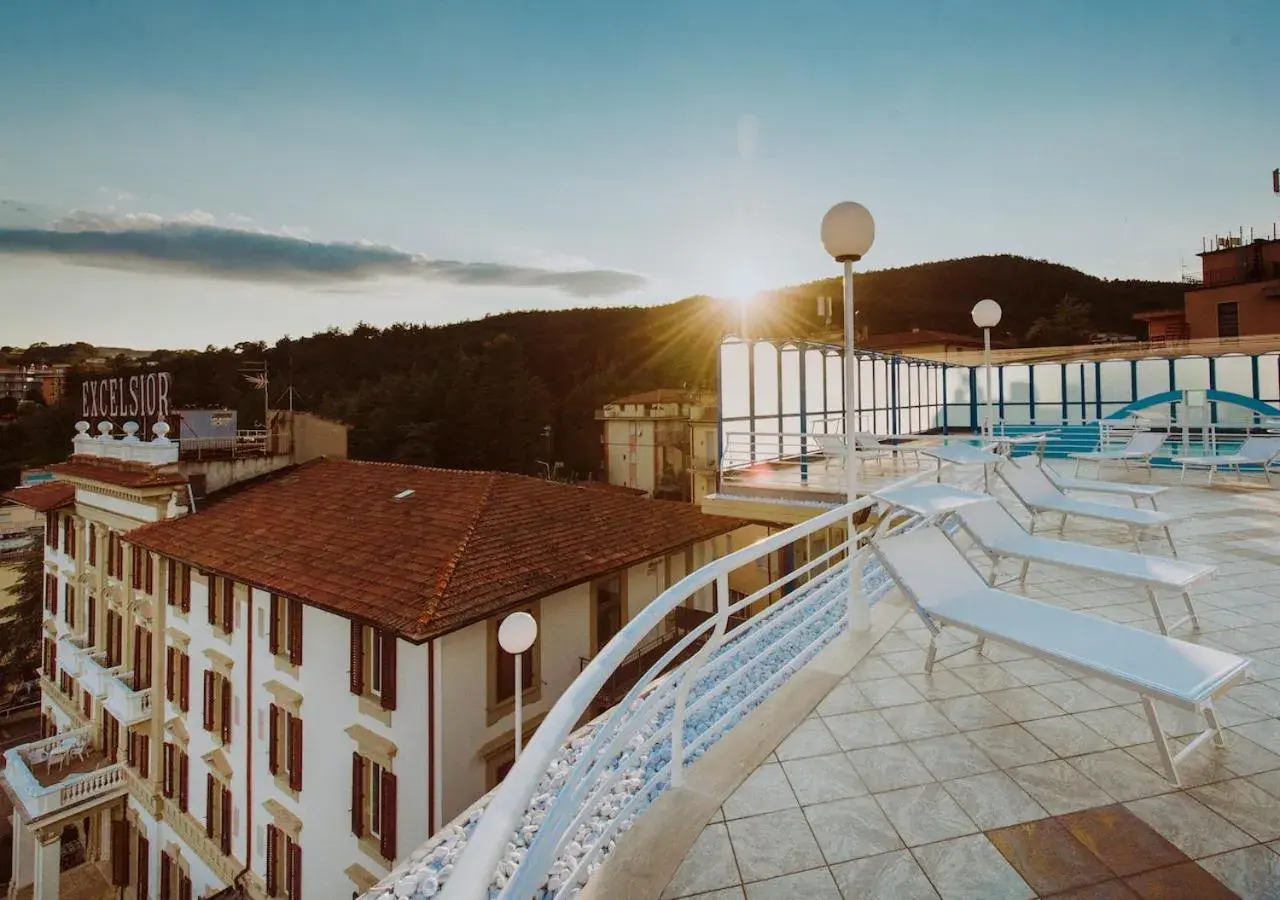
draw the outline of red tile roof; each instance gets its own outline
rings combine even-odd
[[[75,498],[75,487],[67,482],[50,481],[12,489],[0,495],[0,499],[11,501],[39,512],[46,512],[70,504]]]
[[[416,642],[458,629],[510,608],[741,527],[744,521],[701,514],[693,505],[631,496],[504,473],[448,470],[322,458],[265,477],[251,486],[229,489],[193,515],[147,525],[128,533],[127,539],[184,562],[396,631]]]
[[[140,488],[182,485],[187,483],[187,478],[174,466],[155,466],[142,463],[80,455],[71,457],[68,461],[50,467],[55,474],[70,478],[93,480],[128,488]]]

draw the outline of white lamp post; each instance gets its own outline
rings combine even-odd
[[[975,325],[984,331],[984,356],[986,407],[985,423],[983,431],[988,440],[992,439],[994,433],[993,400],[991,378],[991,351],[990,330],[1000,322],[1002,314],[1001,306],[994,299],[982,299],[972,308],[971,315]]]
[[[821,224],[821,241],[826,251],[838,262],[843,263],[845,395],[844,427],[846,447],[847,502],[852,505],[857,499],[857,472],[854,405],[858,397],[857,362],[854,353],[855,340],[854,325],[853,263],[863,258],[872,246],[875,236],[874,219],[868,210],[859,203],[847,201],[835,204],[825,215]],[[866,630],[870,625],[869,606],[861,595],[861,582],[855,523],[852,510],[848,520],[847,531],[849,543],[847,555],[849,570],[848,601],[848,626],[850,633]]]
[[[499,628],[498,638],[501,648],[515,657],[514,711],[515,729],[514,759],[519,758],[522,748],[522,654],[530,648],[536,639],[538,627],[535,619],[527,612],[522,611],[511,614],[502,621]]]

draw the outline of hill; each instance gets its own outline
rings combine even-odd
[[[176,401],[183,406],[237,407],[245,423],[261,419],[262,398],[237,371],[245,360],[266,360],[271,373],[273,405],[291,382],[297,405],[350,423],[352,456],[434,465],[533,472],[548,455],[581,476],[600,470],[599,430],[592,413],[611,397],[656,387],[715,387],[716,346],[723,335],[738,329],[740,308],[708,297],[692,297],[664,306],[508,313],[445,326],[399,324],[383,329],[362,325],[274,343],[244,342],[230,348],[145,354],[139,362],[174,372]],[[874,334],[925,327],[964,333],[974,331],[968,312],[976,300],[990,295],[1003,304],[1002,339],[1022,343],[1038,319],[1050,319],[1065,296],[1077,299],[1072,327],[1132,332],[1134,311],[1181,305],[1182,286],[1169,283],[1101,280],[1061,265],[1005,255],[945,261],[866,273],[854,278],[860,320]],[[774,291],[753,304],[751,335],[802,339],[830,329],[815,316],[817,296],[836,298],[835,325],[840,322],[838,277]],[[35,411],[13,423],[0,446],[0,465],[43,464],[65,455],[76,411],[69,407]],[[122,372],[137,364],[126,353],[112,356],[111,367]]]

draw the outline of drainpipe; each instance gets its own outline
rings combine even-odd
[[[436,830],[435,815],[435,749],[436,731],[434,723],[435,714],[434,640],[428,640],[426,645],[427,649],[427,754],[427,805],[428,835],[434,835]]]
[[[247,597],[245,621],[246,645],[245,729],[246,792],[245,801],[245,866],[233,879],[233,885],[242,888],[245,875],[250,872],[252,864],[252,815],[253,805],[252,726],[254,715],[252,699],[253,669],[253,625],[254,609],[253,586],[246,584]]]

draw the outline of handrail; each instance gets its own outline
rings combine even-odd
[[[602,786],[595,782],[621,753],[633,759],[641,752],[655,752],[667,733],[660,729],[646,740],[635,733],[646,712],[655,716],[672,705],[669,695],[652,689],[664,668],[686,647],[708,630],[714,634],[691,660],[666,676],[667,687],[674,683],[679,694],[673,713],[678,716],[691,687],[711,675],[702,666],[718,647],[751,640],[773,625],[797,629],[784,618],[817,614],[795,601],[835,590],[837,575],[848,572],[851,547],[860,580],[865,577],[864,554],[855,547],[871,529],[848,529],[849,538],[796,571],[782,576],[768,590],[795,582],[822,563],[828,568],[759,614],[728,632],[727,622],[731,609],[743,608],[761,592],[734,603],[727,594],[728,574],[827,527],[843,523],[853,526],[854,516],[879,504],[868,496],[828,511],[703,566],[678,581],[647,605],[611,639],[558,699],[481,814],[443,889],[442,900],[467,900],[487,896],[496,876],[504,898],[524,900],[539,890],[558,851],[563,850],[582,814],[576,804],[558,802],[564,798],[599,797],[624,775],[622,764]],[[574,765],[557,762],[556,779],[565,786],[548,814],[526,820],[531,798],[570,734],[613,673],[652,629],[674,608],[713,583],[719,583],[717,613],[673,645],[602,722],[588,743]],[[500,859],[522,820],[527,835],[537,832],[521,864],[513,871],[498,872]],[[682,750],[683,730],[670,723],[671,759],[644,786],[653,791],[660,789],[668,772],[674,780],[683,766]],[[581,853],[568,877],[578,878],[590,857],[601,850],[599,845]],[[935,475],[934,469],[914,473],[891,486],[904,486]],[[822,598],[821,612],[840,607],[844,594]],[[638,794],[625,804],[632,811],[641,798]],[[832,566],[829,561],[843,551],[845,556]],[[773,649],[762,641],[761,657]],[[714,724],[721,725],[730,714],[726,711]],[[711,729],[698,740],[704,745]],[[695,705],[709,700],[705,694]]]

